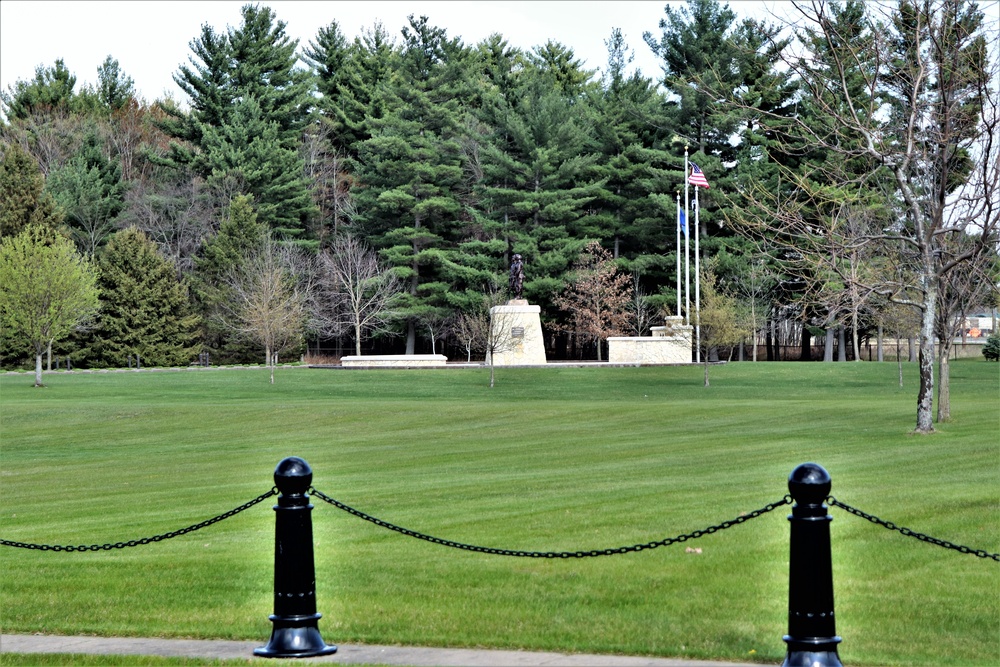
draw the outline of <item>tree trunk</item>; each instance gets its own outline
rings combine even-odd
[[[842,324],[837,327],[837,339],[838,351],[837,358],[838,362],[846,362],[846,337],[845,328]]]
[[[704,387],[710,387],[709,378],[709,365],[708,360],[706,355],[704,366]]]
[[[823,362],[833,362],[834,337],[834,332],[833,328],[827,328],[825,333],[824,354]]]
[[[943,344],[939,361],[939,375],[937,381],[937,422],[941,423],[950,421],[950,367],[949,354],[951,346],[950,342]]]
[[[773,350],[773,334],[770,319],[766,323],[765,328],[766,360],[771,361],[775,360]]]
[[[41,349],[36,349],[35,379],[34,387],[40,387],[44,386],[42,380],[42,357],[43,355]]]
[[[918,392],[916,433],[930,433],[934,432],[933,423],[933,399],[935,347],[934,322],[936,315],[936,298],[937,286],[925,286],[924,307],[922,317],[919,345],[919,366],[920,384]]]
[[[811,348],[812,338],[807,325],[803,322],[802,327],[801,336],[800,359],[802,361],[812,361],[811,352]]]
[[[355,328],[355,354],[360,357],[361,354],[361,326],[360,322],[356,320],[354,328]]]
[[[880,323],[877,328],[877,362],[884,362],[883,334],[883,328]]]
[[[912,336],[908,338],[908,362],[917,362],[917,352],[914,338]]]
[[[49,340],[47,347],[47,371],[52,372],[52,348],[53,340]]]
[[[859,345],[858,326],[858,316],[857,311],[855,308],[852,312],[852,349],[855,362],[860,362],[861,358]]]
[[[407,324],[407,333],[405,354],[410,355],[415,354],[415,324],[411,319]]]

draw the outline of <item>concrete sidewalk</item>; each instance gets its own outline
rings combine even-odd
[[[340,644],[335,654],[318,658],[294,659],[295,664],[306,663],[388,665],[415,667],[701,667],[755,667],[741,663],[624,656],[572,654],[505,650],[458,649]],[[167,639],[80,637],[0,634],[0,653],[69,653],[99,655],[137,655],[215,659],[248,659],[253,657],[253,651],[267,642]]]

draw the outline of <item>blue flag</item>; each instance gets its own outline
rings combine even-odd
[[[684,211],[678,211],[680,228],[683,232],[686,238],[687,234],[686,219]]]

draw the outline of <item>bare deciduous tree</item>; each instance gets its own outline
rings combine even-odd
[[[270,370],[270,383],[274,384],[274,370],[277,356],[284,350],[301,343],[306,326],[310,285],[302,277],[309,274],[302,267],[303,259],[296,248],[279,245],[269,238],[258,251],[248,257],[241,266],[228,274],[225,281],[230,290],[231,300],[225,303],[223,319],[234,331],[255,341],[264,347],[267,366]]]
[[[484,293],[482,309],[488,314],[486,321],[486,330],[484,335],[486,359],[490,369],[490,388],[495,387],[495,360],[498,355],[503,355],[514,350],[519,346],[527,344],[526,337],[532,334],[524,331],[520,337],[515,335],[514,326],[517,320],[516,315],[502,307],[507,303],[507,293],[497,285],[489,285]]]
[[[325,125],[312,126],[304,135],[301,151],[305,162],[305,174],[311,185],[312,197],[319,210],[318,218],[319,226],[315,231],[315,235],[321,246],[325,246],[330,238],[337,238],[343,230],[342,228],[350,223],[355,211],[352,190],[356,182],[345,167],[345,159],[332,145],[329,138],[331,130]]]
[[[654,308],[650,305],[649,296],[642,287],[640,283],[640,275],[638,271],[632,271],[632,296],[629,306],[629,314],[631,322],[631,333],[635,336],[644,336],[648,333],[653,322],[654,314]]]
[[[195,255],[204,242],[213,233],[213,220],[219,218],[210,198],[197,181],[182,178],[157,184],[138,181],[126,194],[126,209],[123,213],[119,224],[123,226],[133,226],[142,231],[157,244],[163,254],[172,260],[182,274],[190,272],[193,268]]]
[[[383,266],[375,253],[360,241],[346,235],[338,235],[330,249],[320,254],[319,294],[324,302],[319,309],[325,323],[324,330],[329,333],[338,334],[350,329],[355,341],[355,354],[360,355],[363,337],[369,333],[384,331],[395,315],[394,310],[403,288],[402,282],[393,271]]]
[[[857,288],[918,309],[921,315],[916,433],[933,433],[933,403],[936,327],[942,282],[953,272],[968,271],[968,264],[983,248],[992,249],[1000,226],[1000,95],[994,84],[999,68],[996,28],[985,22],[982,10],[969,0],[900,0],[894,3],[865,3],[861,24],[839,22],[837,4],[816,0],[793,3],[802,18],[797,27],[800,47],[784,60],[798,80],[813,113],[787,118],[761,116],[762,125],[827,156],[819,170],[852,163],[850,178],[838,181],[825,174],[785,174],[807,191],[817,182],[836,185],[836,192],[824,194],[825,203],[870,202],[870,192],[879,192],[890,205],[881,223],[851,243],[845,235],[831,234],[833,217],[825,216],[825,231],[795,208],[798,203],[748,185],[747,192],[764,204],[771,232],[784,235],[798,253],[834,251],[818,241],[836,239],[838,255],[865,244],[868,257],[883,257],[884,265],[872,275],[854,278]],[[966,234],[977,241],[959,251],[948,252],[949,238]]]
[[[473,312],[459,311],[450,319],[449,332],[465,350],[467,354],[467,362],[471,362],[473,352],[480,352],[486,349],[486,341],[489,330],[489,318],[488,309],[485,310],[481,307],[477,307]]]
[[[937,422],[947,422],[951,419],[950,400],[950,355],[954,341],[963,332],[965,316],[974,309],[990,302],[996,291],[996,268],[998,259],[995,253],[982,248],[974,238],[957,237],[950,240],[946,250],[950,254],[962,252],[964,246],[973,245],[982,249],[967,264],[964,270],[950,272],[942,277],[939,289],[940,294],[937,315],[936,331],[940,346],[938,357],[937,406]]]

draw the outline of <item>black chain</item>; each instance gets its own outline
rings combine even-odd
[[[790,504],[791,498],[787,496],[762,508],[714,526],[675,537],[642,544],[597,550],[553,552],[521,551],[471,545],[438,538],[392,524],[367,514],[329,497],[313,487],[310,493],[330,504],[353,515],[382,527],[408,536],[453,548],[481,553],[504,556],[535,558],[581,558],[630,553],[679,543],[694,539],[726,529],[762,515],[784,505]]]
[[[197,524],[175,531],[151,537],[125,542],[75,546],[71,545],[53,545],[25,543],[6,540],[0,540],[0,546],[6,546],[36,550],[49,551],[63,551],[67,552],[108,550],[139,546],[168,539],[186,534],[214,524],[229,518],[279,493],[275,487],[271,490],[244,504],[227,512]]]
[[[974,549],[956,544],[917,532],[905,527],[900,527],[892,522],[886,521],[845,504],[830,495],[827,499],[831,506],[836,506],[850,513],[891,530],[900,532],[904,536],[912,537],[918,540],[967,554],[972,554],[981,558],[988,558],[1000,562],[1000,553],[990,553],[981,549]]]

